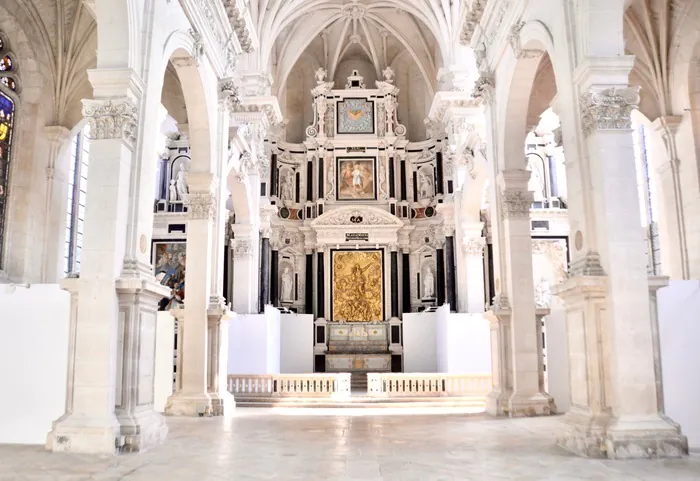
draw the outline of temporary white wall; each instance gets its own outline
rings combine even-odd
[[[44,444],[53,422],[64,414],[66,399],[70,304],[70,294],[60,289],[58,285],[33,285],[29,287],[0,285],[0,384],[2,391],[0,398],[0,443],[29,444]]]
[[[438,372],[453,374],[482,373],[486,374],[491,373],[490,328],[487,320],[480,314],[451,314],[448,306],[444,306],[437,311],[437,334]]]
[[[300,373],[314,373],[314,354],[313,350],[314,342],[314,320],[313,315],[280,314],[281,349],[280,362],[280,372],[293,374]]]
[[[228,372],[232,374],[280,374],[280,315],[277,309],[267,307],[264,314],[239,315],[230,321],[229,328],[229,349]]]
[[[568,345],[565,310],[561,309],[553,309],[550,315],[545,316],[547,366],[548,392],[554,399],[558,413],[562,413],[567,412],[570,408],[571,401],[570,388]]]
[[[681,425],[683,432],[688,438],[689,445],[694,449],[700,449],[700,375],[700,323],[697,316],[700,311],[700,281],[671,281],[670,285],[658,291],[659,326],[662,363],[662,372],[666,414]]]
[[[156,339],[155,365],[154,384],[154,409],[158,412],[164,412],[166,403],[169,397],[173,392],[174,343],[174,317],[168,312],[157,312]]]
[[[409,373],[431,373],[438,372],[437,350],[436,313],[408,313],[403,315],[404,367],[404,372]]]

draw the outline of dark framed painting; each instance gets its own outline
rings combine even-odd
[[[337,200],[341,201],[376,200],[377,196],[376,169],[377,171],[376,158],[337,158],[336,173],[336,196]]]
[[[363,98],[345,98],[337,103],[337,134],[374,134],[375,130],[374,113],[374,101]]]
[[[169,287],[171,291],[167,304],[163,300],[162,310],[168,310],[184,304],[185,292],[186,268],[186,241],[154,241],[152,248],[152,262],[154,269],[154,274],[157,280],[161,285]]]

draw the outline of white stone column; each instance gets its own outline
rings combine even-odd
[[[48,141],[48,154],[46,172],[46,220],[44,235],[42,281],[46,283],[56,283],[63,275],[66,228],[66,214],[70,169],[71,153],[68,143],[70,139],[70,131],[62,126],[48,126],[44,128],[44,133]]]
[[[537,325],[534,296],[531,230],[529,213],[532,202],[532,193],[527,190],[530,174],[529,170],[503,170],[497,178],[500,190],[499,204],[503,220],[504,255],[507,278],[507,290],[511,311],[511,349],[513,378],[512,393],[505,403],[503,414],[518,416],[549,415],[555,412],[553,399],[540,389],[539,376],[539,365],[542,352],[538,350]]]
[[[662,271],[673,279],[690,279],[684,208],[682,194],[680,174],[680,161],[677,153],[676,140],[676,133],[682,120],[682,116],[664,116],[659,118],[652,124],[655,131],[652,137],[652,143],[654,147],[653,165],[657,173],[660,186],[657,196],[661,208],[659,222],[662,227],[659,232],[659,237],[661,241],[661,265]]]
[[[232,228],[234,237],[232,241],[233,269],[233,310],[240,314],[246,314],[257,313],[258,307],[258,267],[256,253],[259,235],[257,226],[246,224],[234,224]]]
[[[485,305],[484,262],[484,251],[486,243],[482,236],[483,228],[483,223],[479,222],[477,223],[462,223],[462,246],[461,250],[464,261],[464,277],[459,280],[466,284],[465,289],[460,288],[460,293],[464,292],[464,310],[461,312],[476,313],[483,313]]]
[[[210,306],[213,239],[214,221],[217,205],[216,192],[218,188],[218,180],[215,175],[206,173],[189,173],[189,188],[190,192],[186,201],[187,212],[187,281],[185,286],[184,321],[179,321],[179,334],[182,338],[182,388],[171,396],[166,406],[166,413],[171,415],[192,416],[212,413],[212,400],[208,392],[209,382],[209,325],[208,314]]]
[[[566,427],[558,443],[571,451],[587,456],[616,458],[677,457],[687,453],[687,441],[676,425],[659,413],[654,362],[654,348],[644,235],[641,225],[630,114],[639,102],[638,88],[627,87],[627,78],[633,64],[633,57],[588,59],[576,74],[580,95],[578,101],[582,131],[579,142],[587,157],[579,159],[590,167],[590,184],[596,187],[574,202],[588,204],[594,213],[594,235],[579,228],[573,232],[573,248],[580,252],[585,246],[596,245],[598,252],[590,252],[571,265],[568,279],[554,289],[567,305],[568,340],[570,356],[572,408],[565,418]]]
[[[126,72],[123,82],[113,78],[102,84],[99,71],[92,71],[91,75],[97,100],[84,100],[84,114],[90,121],[92,141],[91,148],[91,170],[88,182],[88,201],[86,206],[82,266],[78,287],[78,302],[74,345],[68,359],[74,359],[72,380],[69,376],[68,398],[72,401],[65,415],[56,422],[47,442],[47,447],[55,451],[113,454],[119,451],[142,450],[163,441],[168,431],[160,417],[133,420],[132,426],[140,429],[124,436],[114,406],[122,406],[135,415],[136,406],[142,405],[147,416],[152,405],[153,391],[155,314],[146,313],[142,319],[147,334],[139,339],[144,350],[126,353],[118,348],[131,344],[126,320],[116,290],[124,259],[130,180],[138,120],[139,93],[128,87],[139,83],[133,72]],[[132,390],[126,394],[122,389],[128,385]]]

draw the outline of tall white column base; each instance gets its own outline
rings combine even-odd
[[[231,416],[236,407],[233,395],[228,390],[228,323],[236,314],[226,309],[224,298],[211,297],[208,311],[209,345],[208,354],[209,361],[208,374],[208,393],[211,399],[213,416]]]
[[[165,410],[165,414],[171,416],[183,416],[188,417],[209,416],[213,415],[212,400],[211,396],[207,393],[193,393],[179,392],[172,395],[168,400]]]
[[[120,430],[120,424],[115,416],[99,419],[91,417],[69,414],[60,418],[53,423],[53,427],[47,438],[46,449],[53,452],[96,454],[114,455],[119,453],[121,441]]]

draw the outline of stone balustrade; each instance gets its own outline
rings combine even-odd
[[[453,374],[429,373],[425,374],[417,373],[368,373],[368,395],[375,397],[470,397],[486,396],[492,389],[492,374]]]
[[[299,397],[340,398],[350,396],[351,377],[350,373],[320,373],[316,374],[280,374],[258,375],[242,375],[234,374],[228,376],[228,391],[236,397],[251,398]]]

